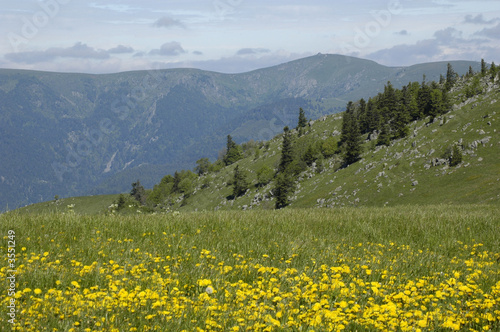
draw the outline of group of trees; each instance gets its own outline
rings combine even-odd
[[[257,182],[255,187],[261,187],[273,182],[273,194],[275,198],[275,208],[279,209],[289,205],[289,198],[295,190],[295,184],[299,174],[316,163],[316,170],[321,171],[323,160],[338,155],[343,168],[358,161],[363,151],[363,142],[365,138],[373,140],[375,145],[390,145],[391,141],[405,137],[410,133],[409,125],[412,121],[427,118],[431,121],[436,117],[444,114],[451,109],[450,92],[460,78],[449,63],[446,77],[442,75],[439,82],[426,82],[425,74],[422,83],[412,82],[396,90],[389,81],[384,87],[384,91],[366,101],[362,99],[356,102],[348,102],[343,116],[340,137],[330,136],[322,140],[314,140],[304,137],[308,123],[303,108],[299,109],[298,123],[294,131],[287,127],[283,131],[280,161],[274,168],[265,165],[256,171]],[[141,205],[172,204],[172,200],[175,195],[183,195],[184,201],[192,194],[196,178],[219,170],[255,153],[255,158],[259,158],[262,147],[269,148],[269,143],[250,141],[238,146],[229,134],[225,149],[221,152],[218,160],[212,164],[207,157],[197,160],[194,171],[184,170],[164,177],[159,184],[155,185],[152,191],[147,192],[138,181],[133,183],[130,196]],[[471,67],[465,76],[470,81],[464,86],[465,97],[469,98],[474,95],[481,93],[481,78],[488,77],[494,80],[500,72],[500,68],[493,63],[489,68],[482,59],[480,74],[475,74]],[[235,166],[232,178],[227,183],[232,186],[232,198],[244,195],[250,187],[249,174],[239,165]],[[461,148],[453,145],[446,151],[446,157],[452,166],[459,164],[462,160]],[[125,204],[125,198],[121,195],[118,204],[121,209]]]

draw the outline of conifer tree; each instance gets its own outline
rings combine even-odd
[[[481,77],[482,77],[486,76],[487,70],[487,68],[486,63],[484,59],[481,59]]]
[[[315,152],[312,144],[310,144],[302,157],[302,160],[308,165],[306,166],[310,166],[316,161]]]
[[[291,172],[286,171],[283,173],[279,173],[276,178],[276,183],[274,188],[273,193],[275,197],[275,208],[280,209],[286,207],[289,203],[289,195],[293,192],[294,182],[294,178]]]
[[[469,66],[469,71],[468,69],[467,77],[471,77],[475,75],[473,74],[475,74],[473,69],[472,66]]]
[[[118,211],[124,208],[125,208],[126,203],[125,196],[122,194],[120,194],[116,204],[117,204],[117,208],[116,208]]]
[[[227,140],[226,153],[223,159],[224,162],[226,166],[230,165],[239,160],[242,158],[242,153],[240,147],[235,143],[230,135],[227,135]]]
[[[426,115],[427,115],[431,116],[431,120],[432,119],[439,115],[444,113],[443,96],[443,92],[439,89],[434,89],[431,91],[430,98],[430,106]]]
[[[381,131],[377,139],[377,144],[378,146],[383,145],[389,146],[390,144],[390,129],[388,124],[384,124],[382,127]]]
[[[450,166],[455,166],[461,163],[463,159],[463,156],[462,151],[459,145],[457,144],[455,144],[452,149],[452,152],[450,162]]]
[[[432,89],[423,81],[417,95],[417,100],[419,111],[423,116],[428,116],[431,112],[431,93]]]
[[[379,108],[381,109],[385,107],[387,107],[390,113],[386,115],[389,119],[395,110],[396,110],[397,106],[397,94],[390,81],[388,81],[386,86],[384,87],[384,91],[381,97],[381,99],[379,103]]]
[[[351,124],[351,120],[355,117],[354,112],[355,112],[354,105],[350,100],[346,106],[346,110],[343,114],[342,121],[341,133],[340,138],[338,144],[339,148],[343,146],[349,134]]]
[[[278,168],[278,173],[283,173],[292,162],[293,160],[293,157],[292,136],[288,126],[287,125],[284,129],[282,148],[282,150],[280,162]]]
[[[498,67],[496,66],[494,62],[493,61],[490,67],[490,77],[492,81],[494,81],[498,71]]]
[[[177,171],[175,171],[173,181],[172,192],[175,193],[179,192],[179,183],[180,183],[182,179],[180,173]]]
[[[340,145],[343,151],[344,162],[347,166],[359,160],[362,151],[361,140],[361,134],[358,121],[354,110],[351,102],[349,102],[343,116],[342,129]]]
[[[458,144],[454,144],[453,147],[452,152],[451,150],[450,166],[456,166],[462,162],[463,157],[462,150]]]
[[[360,129],[362,133],[370,133],[376,130],[380,129],[381,120],[380,113],[375,103],[371,97],[366,106],[366,110],[365,115],[362,119],[360,125]]]
[[[446,77],[445,90],[448,91],[453,87],[456,82],[458,75],[453,69],[452,65],[449,62],[447,65],[447,73]]]
[[[296,176],[291,166],[294,161],[293,154],[292,137],[288,125],[284,129],[282,149],[282,152],[274,187],[273,189],[273,193],[276,199],[275,204],[275,209],[281,209],[289,204],[288,197],[293,191],[295,178]]]
[[[298,126],[297,124],[298,135],[301,136],[302,136],[305,126],[306,128],[307,123],[307,119],[306,119],[304,110],[301,107],[299,110]]]
[[[239,166],[240,165],[237,165],[234,170],[233,185],[233,197],[238,197],[244,194],[247,190],[249,186],[246,175],[245,175],[243,171],[240,171]]]
[[[135,181],[137,182],[132,183],[132,189],[130,193],[131,196],[138,201],[141,205],[145,205],[146,201],[146,192],[143,186],[141,185],[139,180]]]

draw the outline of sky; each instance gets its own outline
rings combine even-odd
[[[500,1],[496,0],[356,0],[344,1],[322,0],[163,0],[89,0],[0,0],[0,68],[10,68],[62,72],[102,73],[171,68],[196,68],[226,73],[238,73],[271,66],[320,53],[349,55],[372,60],[387,66],[404,66],[434,61],[469,60],[500,63]]]

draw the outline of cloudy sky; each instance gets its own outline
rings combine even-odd
[[[140,0],[97,0],[93,1],[69,0],[0,0],[0,68],[16,68],[66,72],[105,73],[144,69],[191,67],[228,73],[242,72],[269,66],[320,53],[343,54],[374,60],[384,65],[399,66],[434,61],[463,60],[485,60],[500,63],[500,0],[355,0],[343,1],[321,0]]]

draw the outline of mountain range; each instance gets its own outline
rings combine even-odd
[[[156,184],[164,175],[180,169],[193,167],[197,159],[204,157],[215,159],[224,145],[228,133],[239,143],[250,140],[268,140],[279,134],[286,125],[295,125],[299,108],[303,108],[310,119],[342,111],[348,101],[371,97],[382,91],[388,81],[398,88],[412,81],[437,80],[446,72],[447,62],[421,64],[408,67],[386,67],[371,61],[346,56],[318,54],[314,56],[272,67],[241,74],[224,74],[193,69],[154,70],[101,75],[61,73],[0,69],[0,203],[0,210],[10,209],[31,203],[49,200],[56,195],[61,197],[115,193],[129,190],[131,182],[139,178],[146,187]],[[467,61],[450,62],[458,74],[465,74],[471,65],[477,71],[480,63]]]

